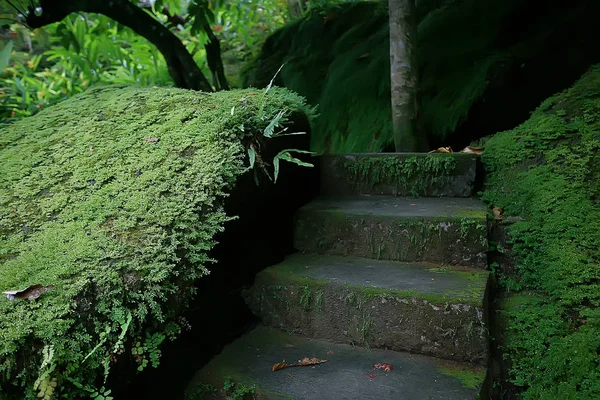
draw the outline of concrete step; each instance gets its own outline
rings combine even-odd
[[[324,339],[334,342],[423,354],[456,361],[463,361],[485,365],[488,353],[485,319],[486,295],[489,273],[479,269],[449,267],[432,264],[413,264],[334,256],[324,256],[296,253],[277,265],[267,268],[258,274],[251,289],[242,294],[255,315],[259,316],[266,325],[298,333],[308,337]]]
[[[334,399],[379,400],[387,399],[402,400],[429,399],[457,400],[478,399],[484,386],[485,370],[481,368],[414,355],[383,350],[371,350],[309,339],[262,327],[258,327],[228,346],[196,375],[186,390],[186,399],[194,400],[205,399],[230,399],[244,392],[251,394],[248,398],[310,400]],[[285,360],[289,363],[296,363],[304,357],[326,359],[327,362],[314,366],[294,367],[272,372],[272,366]],[[381,369],[374,370],[374,364],[389,363],[392,369],[388,371]]]
[[[319,198],[303,207],[296,213],[295,238],[295,247],[301,251],[321,254],[342,255],[379,259],[413,262],[423,261],[485,268],[487,263],[487,225],[486,208],[480,201],[468,198],[412,198],[388,196],[343,196]]]
[[[474,190],[477,166],[478,156],[473,154],[457,153],[357,153],[340,155],[325,155],[321,157],[321,193],[325,195],[371,194],[404,196],[457,197],[469,197],[474,195]]]

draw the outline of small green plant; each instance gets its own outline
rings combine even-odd
[[[185,400],[200,400],[204,399],[206,395],[210,395],[216,393],[217,389],[213,385],[203,382],[197,382],[193,388],[193,389],[186,393]]]
[[[226,377],[223,386],[223,390],[228,394],[228,398],[232,400],[247,400],[255,398],[257,388],[253,385],[251,386],[240,382],[236,382],[230,377]]]
[[[305,285],[300,288],[300,294],[299,303],[306,311],[310,310],[311,306],[312,294],[309,285]]]

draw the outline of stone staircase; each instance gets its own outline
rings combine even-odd
[[[198,373],[188,393],[199,393],[198,388],[208,384],[220,389],[227,379],[265,399],[484,399],[488,344],[486,321],[486,296],[489,279],[487,270],[487,222],[485,206],[473,197],[477,156],[464,154],[351,154],[321,157],[321,197],[298,210],[295,223],[295,247],[299,252],[258,274],[253,287],[244,294],[247,303],[264,324],[228,346]],[[272,366],[283,361],[294,363],[305,357],[327,359],[326,363],[310,367],[291,368],[273,372]],[[372,369],[377,363],[390,363],[393,370]],[[226,391],[218,390],[210,396],[225,398]]]

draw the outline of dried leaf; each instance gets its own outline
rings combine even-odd
[[[158,141],[158,139],[154,138],[146,138],[146,140],[145,138],[146,142],[151,143],[157,143]]]
[[[328,352],[327,350],[327,355],[333,355],[334,353],[334,351],[330,350]]]
[[[281,363],[277,363],[273,365],[272,370],[274,372],[285,368],[291,366],[289,363],[288,365],[284,359]]]
[[[273,365],[272,370],[274,372],[285,368],[292,367],[309,366],[316,365],[327,362],[327,360],[323,360],[316,358],[310,358],[306,357],[301,360],[299,360],[297,364],[288,364],[284,359],[283,362],[279,363]]]
[[[367,374],[366,377],[370,379],[372,379],[376,378],[377,375],[375,374]]]
[[[312,358],[304,357],[303,359],[298,361],[298,365],[300,366],[315,365],[327,362],[327,360],[323,360],[316,358]]]
[[[496,206],[496,207],[493,208],[493,214],[496,220],[500,220],[504,219],[502,215],[503,214],[503,210]]]
[[[54,289],[55,288],[54,284],[46,287],[40,284],[35,284],[37,285],[32,285],[25,289],[21,290],[5,291],[1,293],[6,295],[9,300],[34,300],[40,297],[43,292]]]
[[[379,363],[374,365],[374,369],[382,369],[388,372],[392,370],[392,365],[388,363]]]
[[[484,152],[484,148],[477,147],[471,146],[467,146],[460,152],[463,153],[470,153],[479,155],[483,153]]]
[[[451,147],[441,147],[435,150],[430,151],[429,153],[453,153],[453,151]]]

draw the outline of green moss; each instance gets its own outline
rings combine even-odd
[[[524,399],[590,399],[600,397],[600,313],[598,309],[600,302],[600,203],[600,67],[594,67],[570,89],[548,99],[534,112],[529,120],[513,130],[497,134],[486,143],[486,151],[482,159],[488,172],[484,197],[489,204],[504,209],[505,215],[519,216],[524,219],[509,226],[513,254],[517,260],[516,270],[518,277],[508,286],[536,292],[536,296],[523,296],[506,311],[506,351],[510,358],[512,382],[523,389]]]
[[[438,368],[439,372],[443,374],[460,380],[463,385],[467,388],[472,389],[476,389],[480,388],[485,378],[486,371],[482,368],[478,369],[470,368],[466,366],[455,364],[446,364]]]
[[[115,86],[93,89],[16,124],[0,128],[0,291],[24,288],[32,284],[55,285],[54,289],[44,293],[38,301],[0,301],[0,391],[33,394],[34,381],[58,378],[57,395],[74,396],[78,389],[68,382],[93,386],[107,375],[116,349],[143,365],[157,362],[157,347],[164,332],[174,336],[179,328],[170,321],[175,317],[173,310],[183,306],[193,293],[193,281],[207,274],[208,252],[215,243],[214,237],[231,217],[223,212],[223,201],[239,176],[245,172],[246,142],[260,140],[263,130],[280,110],[310,114],[301,97],[274,87],[267,95],[251,90],[206,94],[183,90]],[[148,336],[141,353],[131,351],[131,340]],[[40,369],[43,352],[47,359]]]
[[[352,183],[367,182],[371,185],[392,182],[396,183],[398,192],[409,192],[416,195],[435,183],[448,181],[457,164],[455,158],[444,155],[433,155],[426,157],[416,157],[400,158],[392,156],[366,157],[360,157],[355,161],[347,161],[344,166]]]
[[[311,139],[313,150],[321,152],[345,153],[354,152],[378,152],[392,144],[389,67],[389,38],[387,2],[349,2],[326,10],[317,9],[309,17],[292,23],[273,34],[265,43],[255,69],[246,70],[245,84],[261,87],[266,86],[280,66],[284,65],[276,81],[280,85],[294,90],[306,97],[310,104],[319,104],[320,117],[316,119],[314,133]],[[489,84],[491,72],[497,73],[503,69],[502,62],[511,57],[520,48],[504,49],[497,37],[504,21],[520,2],[513,0],[498,2],[490,0],[470,0],[457,2],[432,2],[420,5],[417,49],[421,79],[420,90],[422,97],[422,131],[436,137],[443,137],[454,130],[465,118],[474,102],[478,100]]]
[[[373,287],[348,285],[347,286],[361,295],[366,299],[377,298],[393,299],[398,298],[409,299],[413,298],[427,301],[432,304],[437,305],[443,305],[451,303],[458,303],[481,307],[481,286],[485,286],[485,274],[480,274],[454,271],[451,273],[464,274],[466,278],[473,282],[474,286],[468,289],[460,290],[448,290],[442,295],[436,294],[424,293],[413,291],[378,288]]]

